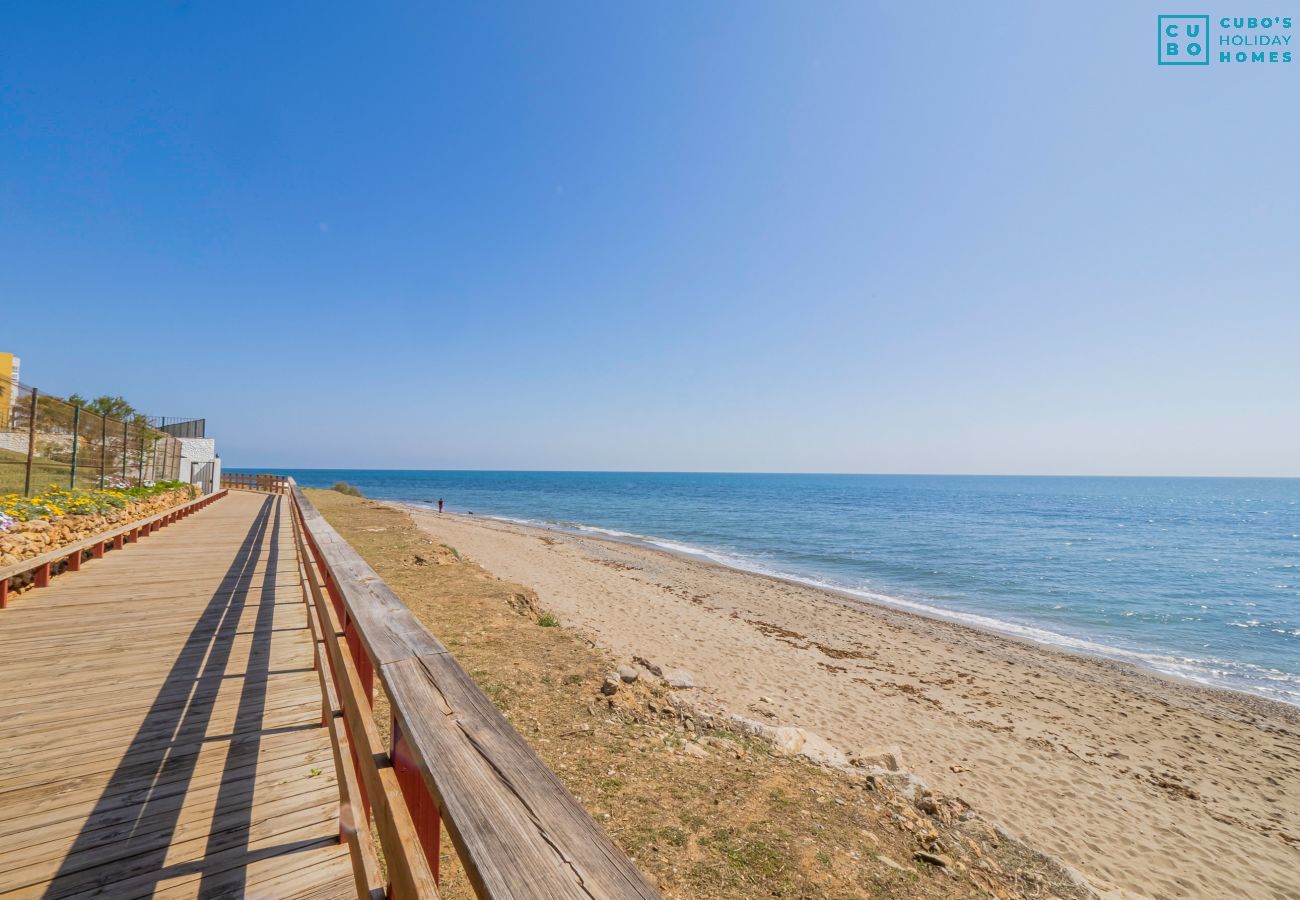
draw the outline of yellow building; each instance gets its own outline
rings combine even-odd
[[[16,387],[19,381],[20,365],[20,359],[10,353],[0,352],[0,431],[7,431],[9,423],[12,405],[15,401]]]

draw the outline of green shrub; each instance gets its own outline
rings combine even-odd
[[[538,624],[543,627],[555,627],[560,624],[558,619],[553,613],[543,613],[538,619]]]
[[[363,493],[358,488],[343,481],[339,481],[334,484],[332,489],[337,492],[350,496],[357,497],[364,497]]]

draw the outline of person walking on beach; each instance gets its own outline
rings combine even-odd
[[[444,501],[441,498],[437,500],[438,511],[440,514],[443,510]]]

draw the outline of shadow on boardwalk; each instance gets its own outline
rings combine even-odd
[[[199,617],[131,743],[44,894],[49,898],[106,888],[114,896],[125,882],[131,895],[149,895],[154,887],[181,876],[200,874],[199,895],[231,894],[251,856],[248,851],[252,818],[252,782],[262,742],[274,626],[276,579],[281,566],[293,566],[279,558],[282,506],[269,497],[264,500],[218,587]],[[182,854],[191,861],[166,862],[202,749],[229,743],[206,835],[204,851]],[[235,721],[228,734],[208,734],[222,686],[241,681]],[[254,595],[258,603],[245,672],[227,671],[244,611]],[[256,857],[293,851],[292,847],[281,846],[257,852]],[[265,573],[255,572],[265,549]],[[260,573],[260,592],[255,588]]]

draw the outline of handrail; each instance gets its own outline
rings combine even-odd
[[[272,474],[260,473],[223,472],[221,476],[221,487],[231,489],[238,489],[279,494],[286,493],[289,479],[284,476]]]
[[[392,882],[388,897],[436,897],[439,823],[443,822],[476,895],[486,898],[658,898],[659,893],[538,757],[442,645],[323,517],[290,477],[288,485],[310,598],[320,655],[330,668],[326,720],[352,750],[346,754],[336,746],[336,756],[353,764],[340,766],[340,786],[361,813],[372,812]],[[367,838],[346,835],[357,871],[358,890],[363,897],[376,894],[375,874],[368,870]],[[374,678],[377,674],[390,702],[392,745],[383,749],[373,719]]]
[[[36,587],[47,587],[52,573],[52,566],[60,561],[67,560],[67,571],[78,571],[85,552],[90,551],[94,559],[102,558],[107,544],[111,541],[115,550],[122,549],[125,543],[136,543],[142,537],[194,512],[227,494],[226,490],[201,496],[144,519],[139,519],[15,563],[0,569],[0,609],[7,608],[9,579],[36,570],[35,583]]]

